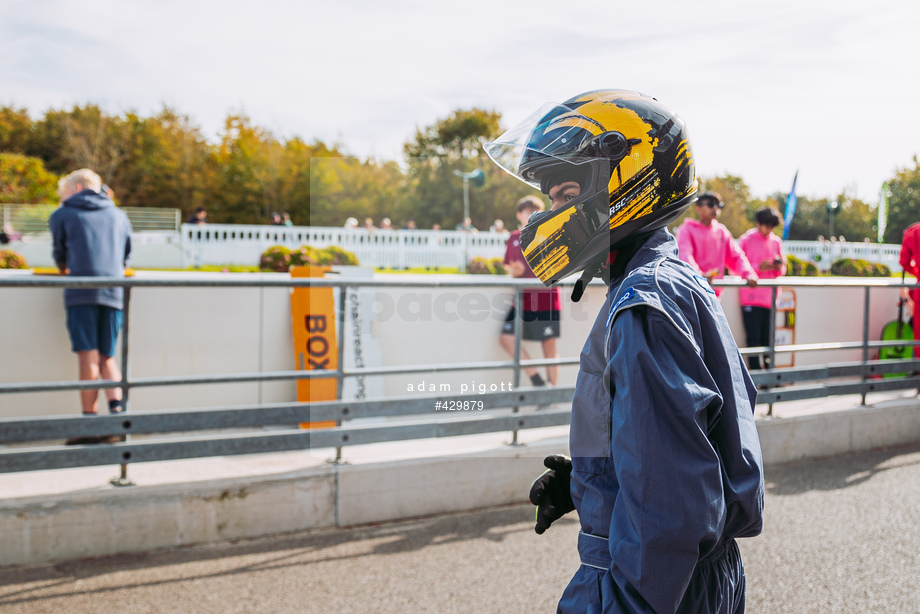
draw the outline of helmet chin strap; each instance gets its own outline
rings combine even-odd
[[[580,278],[575,282],[571,297],[572,302],[578,302],[582,297],[587,286],[595,276],[603,279],[607,285],[610,283],[610,267],[616,258],[618,253],[616,250],[612,250],[605,256],[600,256],[586,266]]]

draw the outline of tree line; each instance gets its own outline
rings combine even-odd
[[[211,223],[267,224],[273,212],[287,211],[297,225],[341,226],[348,217],[380,219],[388,217],[399,227],[411,219],[422,229],[437,223],[446,229],[462,222],[463,183],[454,171],[468,172],[480,167],[485,174],[485,185],[469,188],[470,215],[476,228],[488,228],[497,218],[514,227],[514,204],[525,195],[542,196],[500,170],[485,155],[483,145],[503,132],[500,113],[482,109],[460,109],[426,127],[419,128],[404,144],[402,160],[352,157],[341,144],[292,138],[280,139],[241,113],[229,113],[215,142],[207,139],[192,119],[167,106],[148,118],[131,111],[118,115],[108,113],[94,103],[65,109],[50,109],[40,117],[31,117],[27,110],[13,106],[0,106],[0,203],[55,203],[58,177],[80,167],[94,168],[114,191],[121,206],[178,208],[188,217],[199,205],[207,208]],[[828,202],[836,201],[840,206],[834,220],[834,234],[858,241],[877,238],[877,204],[861,201],[849,188],[837,194],[817,197],[799,195],[797,211],[790,232],[790,239],[812,240],[829,234]],[[718,190],[727,204],[720,219],[736,237],[752,226],[755,212],[766,205],[785,211],[785,193],[755,196],[739,176],[701,177],[701,190]],[[898,244],[905,227],[920,219],[920,164],[915,156],[910,166],[897,170],[889,180],[889,220],[883,241]]]

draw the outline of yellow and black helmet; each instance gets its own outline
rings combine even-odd
[[[607,259],[607,254],[641,235],[665,226],[681,215],[696,198],[697,183],[693,160],[683,120],[655,99],[637,92],[620,90],[598,90],[576,96],[562,104],[545,105],[522,123],[486,146],[487,154],[504,170],[547,194],[552,187],[568,181],[576,181],[581,188],[578,197],[551,211],[534,213],[521,233],[521,244],[524,255],[537,277],[547,286],[588,267],[601,266]]]

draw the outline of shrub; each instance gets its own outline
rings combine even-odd
[[[328,256],[329,260],[323,264],[328,264],[344,266],[356,266],[360,263],[354,253],[347,251],[340,247],[336,246],[331,246],[322,251]]]
[[[874,277],[890,277],[892,274],[890,267],[886,265],[879,263],[871,263],[874,271]]]
[[[502,264],[502,259],[488,259],[481,257],[475,257],[469,262],[468,272],[471,274],[498,275],[504,275],[506,272]]]
[[[503,263],[503,259],[496,258],[491,260],[491,265],[492,273],[496,275],[503,275],[508,274],[506,270]]]
[[[306,245],[304,245],[290,253],[290,264],[293,266],[297,266],[318,265],[323,264],[324,256],[316,249]]]
[[[24,269],[28,267],[25,259],[21,255],[14,251],[10,250],[0,250],[0,269]]]
[[[833,263],[830,269],[830,274],[838,276],[863,277],[887,277],[891,275],[890,269],[885,265],[870,262],[863,259],[853,259],[845,258],[837,260]]]
[[[291,250],[284,246],[277,245],[270,247],[262,254],[259,265],[260,271],[287,272],[291,264]]]
[[[311,265],[315,266],[334,265],[358,265],[358,260],[354,254],[336,246],[332,246],[322,250],[305,245],[292,251],[284,246],[277,245],[268,248],[261,256],[259,268],[263,271],[287,272],[291,266],[304,266]]]
[[[819,276],[819,271],[817,267],[814,263],[804,261],[792,255],[788,255],[786,258],[787,264],[787,275],[792,276]]]

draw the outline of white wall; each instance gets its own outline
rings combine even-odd
[[[137,288],[132,291],[130,322],[130,374],[134,378],[294,370],[289,288]],[[454,289],[443,287],[363,290],[361,336],[365,366],[423,365],[508,360],[497,341],[504,315],[501,295],[509,291],[496,288]],[[77,380],[77,367],[65,327],[61,289],[3,288],[0,292],[0,383]],[[862,341],[863,288],[799,288],[796,342]],[[294,382],[140,388],[131,390],[131,407],[134,411],[294,401]],[[462,384],[499,384],[513,379],[511,370],[368,377],[368,397],[407,395],[407,385],[422,382],[450,385],[457,392]],[[603,286],[591,286],[580,303],[572,304],[564,291],[562,330],[558,353],[564,357],[577,357],[604,298]],[[0,394],[0,418],[79,413],[77,391],[52,393]],[[872,289],[870,339],[878,339],[883,325],[897,316],[897,289]],[[861,359],[861,350],[797,353],[796,366]],[[728,288],[721,300],[737,340],[744,340],[736,289]],[[223,274],[139,272],[140,277],[171,276],[194,279]],[[560,384],[574,385],[576,367],[561,370]],[[346,365],[353,365],[351,325],[346,340]],[[418,317],[420,305],[432,304],[432,316]],[[542,358],[537,344],[528,342],[525,348]],[[434,284],[448,276],[419,276]],[[447,317],[465,304],[460,318]],[[354,384],[346,388],[346,398],[353,398]],[[377,279],[409,277],[377,275]],[[447,308],[436,313],[435,304]],[[473,309],[481,301],[484,309]]]
[[[176,232],[135,232],[132,238],[132,254],[129,260],[129,266],[154,269],[158,268],[169,269],[183,268],[183,253],[180,234]],[[52,255],[52,246],[50,233],[26,236],[27,241],[15,241],[1,247],[15,251],[24,257],[29,267],[56,267]]]

